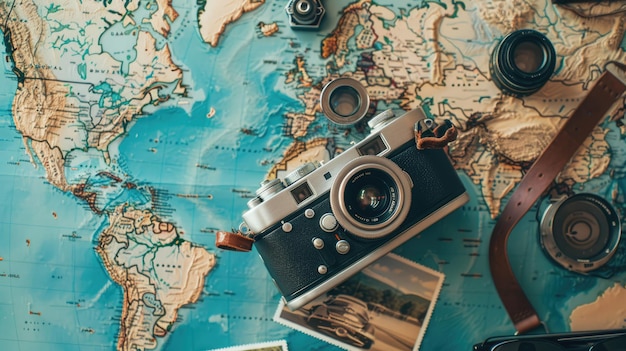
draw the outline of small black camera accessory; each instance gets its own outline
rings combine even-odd
[[[521,333],[537,328],[541,323],[537,313],[528,299],[513,272],[508,258],[507,247],[508,238],[513,229],[554,180],[599,122],[605,117],[607,112],[626,90],[626,64],[611,62],[605,66],[605,71],[581,103],[563,125],[558,133],[526,173],[501,213],[492,232],[489,249],[489,262],[492,279],[505,308],[517,331]]]
[[[613,271],[597,271],[604,266],[616,252],[620,240],[621,230],[620,218],[611,204],[603,198],[594,194],[583,193],[568,197],[564,197],[550,204],[545,210],[540,223],[540,242],[546,253],[556,262],[567,269],[578,273],[587,274],[591,272],[600,272],[600,277]]]
[[[289,21],[289,25],[294,29],[303,29],[318,30],[325,13],[325,9],[320,0],[290,0],[286,6],[285,9],[287,13]]]
[[[556,55],[554,47],[547,37],[538,31],[527,29],[523,29],[507,34],[497,45],[492,53],[489,66],[491,77],[496,86],[505,94],[518,97],[528,96],[539,90],[549,79],[553,74],[556,63]]]
[[[340,125],[347,125],[356,123],[366,115],[369,109],[370,101],[366,88],[358,81],[352,78],[346,77],[341,77],[333,80],[326,84],[321,92],[320,99],[320,105],[323,113],[333,122]]]
[[[615,330],[605,330],[585,332],[556,333],[552,334],[538,335],[509,336],[493,337],[487,339],[481,343],[474,345],[473,351],[523,351],[527,350],[540,351],[565,351],[569,350],[590,351],[622,351],[626,350],[626,329],[617,329]]]

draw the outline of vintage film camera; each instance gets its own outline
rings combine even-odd
[[[417,150],[414,134],[414,126],[425,118],[423,111],[419,108],[397,117],[389,110],[371,119],[368,123],[372,129],[370,135],[319,167],[309,162],[284,178],[263,183],[257,191],[258,196],[248,203],[249,208],[243,215],[244,223],[255,236],[255,246],[288,307],[293,310],[301,307],[316,297],[331,289],[462,205],[470,198],[444,150],[440,149]]]

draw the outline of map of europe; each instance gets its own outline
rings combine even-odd
[[[370,133],[365,125],[339,126],[325,119],[318,102],[322,86],[336,77],[351,77],[365,85],[376,111],[407,111],[421,106],[434,120],[449,119],[460,132],[447,151],[471,197],[467,204],[394,251],[397,255],[445,274],[445,280],[420,350],[466,350],[489,336],[513,334],[513,328],[491,282],[487,259],[490,232],[507,197],[610,61],[626,62],[626,5],[619,2],[563,7],[546,0],[325,1],[326,15],[318,31],[300,31],[289,28],[284,1],[254,0],[195,1],[131,0],[0,0],[2,71],[0,78],[0,341],[3,350],[204,350],[283,339],[291,350],[333,350],[337,347],[271,320],[281,298],[258,255],[224,251],[215,247],[215,231],[237,228],[249,201],[262,180],[282,177],[307,161],[327,161]],[[626,272],[622,269],[608,279],[572,273],[551,262],[539,246],[537,220],[551,197],[586,191],[603,196],[625,213],[626,159],[624,104],[621,100],[590,136],[544,198],[515,230],[509,250],[515,274],[551,331],[626,328],[623,302],[626,297]],[[532,28],[545,34],[556,47],[557,65],[553,78],[537,93],[522,99],[501,94],[489,76],[490,51],[505,34],[520,28]],[[613,261],[626,266],[626,249],[620,247]]]

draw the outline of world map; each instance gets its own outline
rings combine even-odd
[[[262,180],[282,177],[307,161],[327,161],[370,133],[365,124],[339,127],[325,118],[318,104],[322,86],[336,77],[352,77],[365,85],[376,111],[423,109],[436,120],[448,119],[459,129],[459,137],[447,151],[471,197],[467,204],[394,251],[397,255],[445,274],[445,280],[420,350],[466,350],[489,336],[513,334],[514,329],[494,289],[488,266],[489,236],[501,208],[525,172],[600,75],[607,61],[626,62],[626,5],[620,2],[560,6],[547,0],[325,1],[326,15],[318,31],[300,31],[289,28],[284,1],[84,0],[80,1],[0,0],[2,71],[0,78],[0,255],[0,344],[3,350],[205,350],[284,339],[291,350],[333,350],[337,347],[271,320],[281,299],[258,255],[223,251],[215,247],[215,231],[237,228],[249,201]],[[591,192],[609,199],[622,215],[625,211],[626,161],[624,103],[622,99],[590,136],[544,198],[515,229],[508,247],[514,272],[550,331],[626,328],[626,314],[621,307],[626,296],[626,251],[621,244],[612,262],[620,268],[608,279],[571,273],[547,258],[538,241],[538,219],[549,200],[565,194]],[[490,51],[505,34],[524,27],[543,32],[555,46],[558,61],[554,75],[540,91],[523,99],[502,95],[489,76]]]

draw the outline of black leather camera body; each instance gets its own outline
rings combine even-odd
[[[342,282],[468,201],[468,196],[464,187],[444,150],[440,149],[417,150],[414,137],[414,124],[425,118],[422,109],[416,109],[398,117],[388,116],[382,121],[371,119],[372,131],[368,137],[340,154],[322,166],[307,164],[287,176],[284,181],[277,179],[265,184],[256,192],[260,196],[249,203],[250,208],[243,216],[245,223],[255,235],[255,247],[290,309],[297,309]]]

